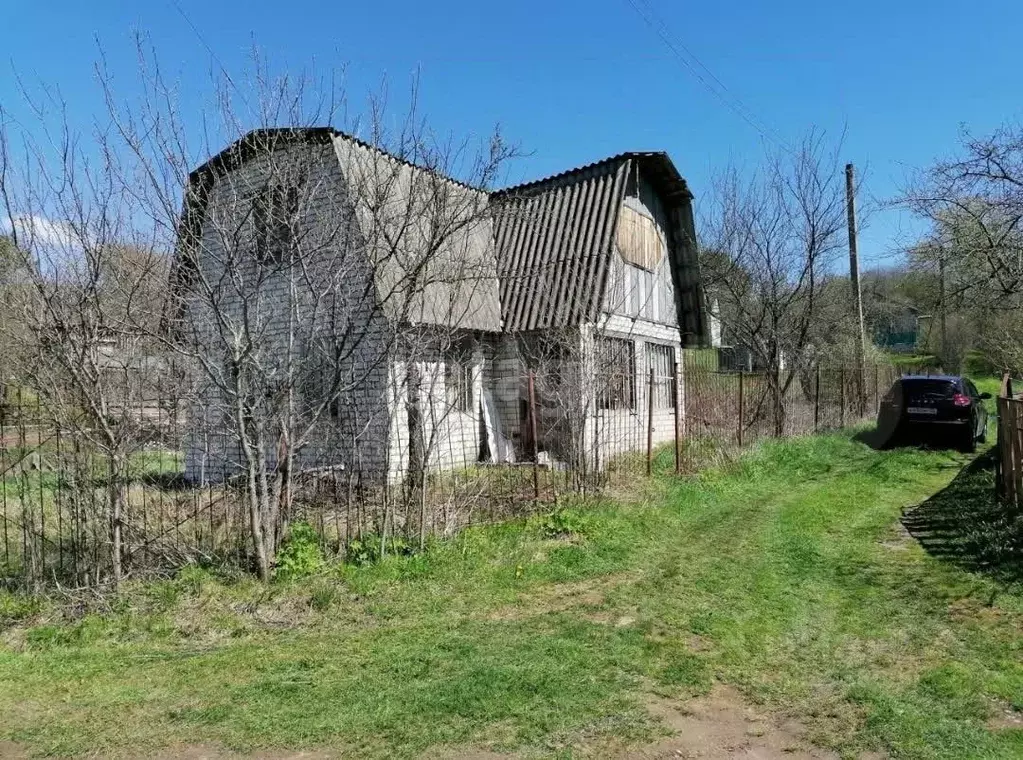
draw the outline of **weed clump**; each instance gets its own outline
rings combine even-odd
[[[322,569],[325,563],[320,538],[313,527],[304,522],[296,522],[291,527],[288,535],[281,545],[276,558],[274,577],[278,580],[289,581],[304,578],[314,574]]]

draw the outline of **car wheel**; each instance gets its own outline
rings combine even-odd
[[[986,434],[987,428],[987,423],[986,420],[981,430],[979,435],[977,438],[977,442],[983,444],[987,442],[987,438]]]

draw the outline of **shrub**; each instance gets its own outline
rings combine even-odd
[[[540,516],[535,521],[536,528],[540,534],[546,538],[559,538],[573,536],[584,536],[589,528],[589,520],[587,516],[578,510],[563,508],[559,508],[551,512]]]
[[[365,565],[374,563],[380,560],[382,542],[380,536],[373,534],[367,534],[359,538],[351,539],[347,542],[344,561],[349,564],[358,565]],[[404,538],[400,536],[395,536],[387,539],[386,554],[394,556],[411,556],[416,552],[415,547]]]
[[[305,522],[296,522],[291,527],[288,535],[279,548],[276,559],[274,575],[276,579],[287,581],[306,577],[320,570],[324,564],[324,558],[317,531]]]
[[[0,628],[29,619],[38,613],[42,607],[40,599],[37,597],[0,590]]]

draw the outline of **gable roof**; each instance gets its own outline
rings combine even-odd
[[[215,180],[256,156],[269,145],[333,143],[351,197],[379,188],[393,200],[402,200],[423,176],[435,185],[444,185],[457,202],[489,201],[491,218],[455,231],[437,255],[448,271],[432,275],[420,301],[405,316],[415,321],[494,331],[513,331],[572,326],[600,319],[618,220],[630,172],[641,172],[663,199],[669,218],[671,269],[683,342],[698,343],[706,332],[690,190],[665,152],[627,152],[545,178],[486,194],[479,189],[391,155],[354,136],[329,127],[256,129],[190,173],[171,285],[181,287],[201,232],[206,202]],[[386,309],[387,294],[401,282],[409,267],[402,256],[389,256],[382,250],[370,251],[371,257],[388,259],[379,267],[377,286]]]
[[[625,197],[628,177],[634,172],[640,173],[652,184],[664,202],[669,221],[669,253],[680,328],[688,343],[698,343],[704,335],[704,316],[690,190],[666,152],[629,152],[493,194],[495,209],[495,243],[505,330],[527,330],[562,327],[598,320],[604,300],[619,215]]]
[[[341,192],[355,200],[354,210],[374,279],[377,298],[386,316],[396,321],[494,331],[501,330],[498,288],[487,194],[464,183],[399,158],[353,136],[330,127],[256,129],[220,152],[190,173],[179,229],[179,240],[171,276],[171,289],[185,290],[201,239],[210,194],[217,180],[267,152],[296,144],[331,145],[340,170]],[[177,303],[177,314],[168,316],[180,317],[183,304]],[[416,206],[424,206],[423,213],[416,215]]]

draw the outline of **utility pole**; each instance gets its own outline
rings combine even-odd
[[[866,340],[858,260],[854,189],[854,166],[850,163],[845,166],[847,205],[847,222],[849,241],[850,275],[858,334],[857,349],[857,393],[860,415],[864,414],[866,405],[865,359],[866,351]]]
[[[939,252],[938,268],[939,270],[939,308],[940,330],[940,361],[944,370],[953,372],[956,368],[947,368],[944,366],[946,362],[948,354],[947,333],[947,321],[945,267],[944,257],[943,252]]]

